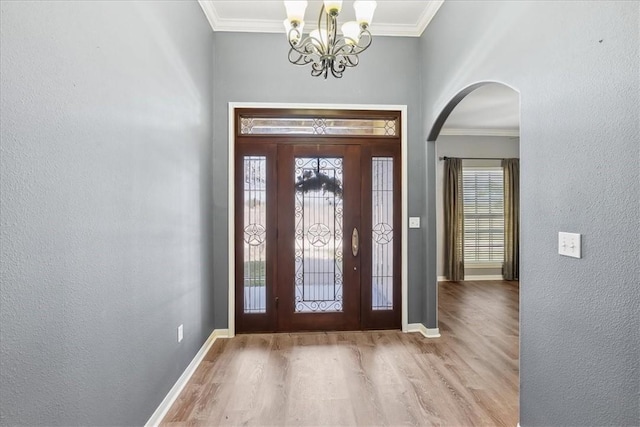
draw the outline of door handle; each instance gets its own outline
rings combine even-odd
[[[355,258],[358,255],[359,251],[359,234],[357,228],[354,227],[352,234],[351,244],[352,248],[352,253]]]

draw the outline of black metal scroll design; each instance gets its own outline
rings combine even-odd
[[[342,197],[343,193],[342,183],[335,175],[335,167],[341,168],[342,164],[342,159],[332,159],[337,161],[335,165],[331,165],[329,159],[323,158],[316,159],[307,159],[307,165],[296,164],[297,170],[295,187],[296,191],[306,193],[310,191],[322,191],[324,195],[328,192],[333,194],[338,197]],[[330,176],[322,170],[332,167],[335,176]],[[310,165],[313,161],[317,165]],[[297,159],[298,162],[304,159]]]
[[[330,243],[329,242],[331,238],[331,230],[325,224],[317,223],[310,226],[307,232],[307,238],[310,244],[316,247],[323,247]]]
[[[375,243],[382,245],[388,244],[392,241],[393,237],[393,230],[392,226],[387,223],[382,222],[375,225],[372,230]]]
[[[343,286],[342,281],[342,276],[336,277],[336,291],[329,300],[307,300],[304,295],[296,293],[295,298],[295,312],[338,312],[342,311],[343,303],[343,299],[341,290]],[[297,273],[296,276],[296,283],[299,281],[304,281],[302,275]]]
[[[342,158],[295,158],[295,173],[296,185],[294,209],[295,229],[295,259],[294,290],[295,312],[299,313],[343,311],[343,208],[341,179],[342,175]],[[321,176],[324,181],[316,180],[316,176]]]
[[[266,234],[266,230],[264,226],[260,224],[253,223],[248,225],[244,229],[244,239],[246,243],[252,246],[258,246],[265,242]]]

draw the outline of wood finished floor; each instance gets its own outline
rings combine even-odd
[[[360,425],[459,426],[516,426],[518,419],[518,282],[476,282],[440,282],[439,289],[439,324],[442,338],[427,339],[416,333],[404,334],[398,331],[348,332],[243,335],[228,339],[217,340],[163,421],[162,426],[216,426],[221,425],[264,426]]]

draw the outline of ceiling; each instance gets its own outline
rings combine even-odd
[[[268,1],[260,0],[256,1],[224,0],[198,0],[209,20],[214,31],[251,32],[284,33],[283,21],[286,17],[286,12],[283,1]],[[373,35],[386,36],[402,36],[419,37],[440,7],[444,0],[430,1],[378,0],[376,9],[370,30]],[[306,12],[306,22],[305,29],[314,29],[323,1],[315,0],[309,0]],[[344,22],[355,19],[353,7],[354,0],[344,0],[339,22]]]
[[[441,135],[466,135],[519,136],[519,93],[501,84],[488,84],[476,90],[463,99],[450,115],[442,130]],[[283,19],[287,16],[283,1],[274,1],[256,0],[252,1],[236,0],[198,0],[214,31],[235,32],[284,33]],[[426,1],[379,0],[370,29],[373,36],[394,36],[419,37],[438,11],[444,0]],[[316,26],[316,20],[321,8],[322,0],[309,0],[306,15],[305,33]],[[339,20],[343,22],[355,19],[353,8],[353,0],[345,0]]]
[[[519,93],[504,85],[497,83],[490,83],[475,90],[465,97],[453,110],[444,125],[440,135],[476,135],[499,136],[519,136],[520,116],[520,106]]]

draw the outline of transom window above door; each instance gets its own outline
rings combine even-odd
[[[364,137],[396,139],[400,137],[400,118],[398,112],[370,112],[351,111],[347,117],[343,115],[334,117],[326,112],[315,114],[307,112],[297,114],[294,110],[284,116],[280,115],[276,116],[278,110],[261,111],[251,110],[238,112],[237,127],[236,131],[238,136],[269,136],[273,135],[292,136],[331,137]]]

